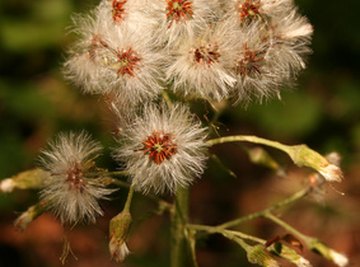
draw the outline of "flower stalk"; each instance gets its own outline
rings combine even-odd
[[[262,217],[268,214],[272,211],[277,210],[281,208],[286,207],[292,204],[308,195],[311,191],[312,190],[311,186],[301,190],[295,193],[289,197],[263,210],[246,215],[233,220],[229,221],[217,226],[218,229],[226,229],[234,227],[245,222],[253,220],[257,218]]]
[[[188,220],[188,210],[189,196],[189,192],[187,188],[183,188],[179,187],[176,193],[175,200],[176,203],[172,211],[171,216],[171,247],[170,252],[171,262],[170,267],[179,267],[186,266],[185,264],[187,260],[187,245],[185,233],[187,232],[185,227]]]
[[[287,223],[269,212],[270,213],[266,213],[264,217],[270,220],[283,228],[287,231],[303,241],[306,246],[309,249],[319,254],[324,257],[324,258],[333,262],[338,266],[341,267],[347,266],[349,261],[346,256],[330,248],[316,238],[306,235],[300,232],[296,229]]]
[[[132,216],[130,212],[130,208],[133,197],[134,189],[133,187],[130,187],[125,205],[122,211],[117,215],[111,219],[109,229],[110,239],[109,246],[109,250],[113,259],[117,262],[121,262],[131,253],[127,246],[126,241],[132,221]]]
[[[208,146],[232,142],[248,142],[256,144],[260,144],[274,148],[284,152],[289,155],[289,156],[296,165],[300,167],[308,167],[313,169],[320,173],[326,180],[331,182],[334,181],[339,182],[342,180],[343,176],[341,169],[335,165],[328,162],[328,160],[317,152],[311,149],[305,145],[297,145],[291,146],[287,145],[274,141],[262,138],[256,136],[242,135],[237,135],[233,136],[229,136],[212,139],[207,141]]]

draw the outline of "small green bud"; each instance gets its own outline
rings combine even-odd
[[[110,252],[113,259],[117,262],[122,262],[130,253],[130,252],[126,244],[126,240],[132,220],[130,212],[125,210],[120,213],[111,219],[109,229],[110,238],[109,247]]]
[[[251,263],[260,265],[266,267],[279,267],[279,264],[271,257],[266,249],[263,245],[256,245],[254,246],[249,246],[246,248],[244,247],[247,253],[247,257],[249,262]]]
[[[280,257],[289,261],[299,267],[310,267],[312,266],[309,261],[301,256],[293,249],[279,242],[280,243],[276,243],[270,247],[269,248],[270,251]]]
[[[39,203],[30,207],[18,217],[15,221],[15,227],[21,230],[25,230],[29,224],[33,221],[39,216],[43,213],[44,209],[45,206],[43,202],[39,202]]]
[[[248,152],[251,162],[267,167],[273,170],[279,170],[280,168],[279,164],[269,155],[266,150],[260,147],[257,147],[250,149]]]
[[[42,187],[44,183],[44,182],[50,175],[49,173],[41,169],[37,168],[38,169],[34,169],[22,172],[12,177],[5,179],[0,182],[0,191],[10,193],[8,192],[12,192],[15,189],[38,189]]]
[[[288,153],[296,165],[301,166],[309,167],[316,170],[324,177],[326,181],[332,182],[334,181],[338,182],[342,181],[343,177],[342,171],[339,167],[334,164],[329,163],[328,160],[317,152],[311,149],[305,145],[298,145],[290,147]]]

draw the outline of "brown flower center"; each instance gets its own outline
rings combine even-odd
[[[121,23],[119,22],[123,21],[125,14],[125,10],[124,5],[126,4],[127,0],[113,0],[112,3],[112,14],[113,20],[117,23]]]
[[[215,62],[217,62],[220,57],[220,53],[217,51],[219,50],[218,45],[208,44],[205,46],[201,46],[193,50],[193,53],[195,62],[200,63],[204,63],[208,65],[210,65]]]
[[[149,158],[159,165],[160,164],[165,160],[169,160],[177,151],[177,145],[173,142],[172,137],[172,135],[168,133],[166,134],[161,132],[155,131],[143,142],[143,148],[141,149],[144,153],[145,154],[149,156]]]
[[[123,75],[127,74],[131,76],[134,76],[134,72],[140,61],[140,59],[136,53],[135,51],[130,48],[128,49],[117,52],[117,61],[115,65],[117,70],[117,73]]]
[[[85,185],[83,177],[83,173],[79,165],[79,164],[75,163],[73,167],[68,170],[66,174],[66,181],[69,185],[70,189],[74,190],[79,191],[81,192],[84,188]]]
[[[236,67],[236,72],[243,77],[255,74],[261,74],[261,64],[264,59],[263,54],[257,51],[253,51],[248,48],[247,45],[244,45],[243,52],[241,57],[238,61]]]
[[[261,0],[246,0],[243,2],[238,4],[237,9],[239,13],[240,19],[242,20],[250,16],[252,16],[259,15],[260,1]]]
[[[192,6],[192,2],[188,0],[167,0],[167,6],[166,11],[167,11],[166,15],[169,22],[170,20],[169,29],[171,26],[173,21],[179,22],[180,20],[184,20],[192,18],[193,14]]]

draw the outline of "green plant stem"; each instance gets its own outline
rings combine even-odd
[[[237,135],[233,136],[229,136],[212,139],[208,140],[207,143],[210,146],[226,143],[233,142],[248,142],[258,144],[260,144],[275,148],[285,152],[285,153],[289,153],[290,149],[290,146],[279,143],[280,142],[273,141],[255,136],[240,135]]]
[[[210,102],[211,107],[213,108],[214,112],[213,116],[209,123],[209,136],[211,136],[213,134],[219,135],[217,131],[217,128],[215,124],[217,123],[220,117],[224,112],[227,108],[227,104],[221,105],[217,107],[213,104]]]
[[[127,171],[111,171],[109,172],[108,170],[107,175],[114,176],[126,176],[128,175]]]
[[[131,186],[128,192],[128,194],[125,204],[123,211],[125,211],[129,212],[130,210],[131,203],[133,198],[134,190],[133,186]]]
[[[210,146],[231,142],[248,142],[256,144],[260,144],[275,148],[286,153],[298,167],[308,167],[313,169],[320,173],[328,181],[335,181],[340,182],[343,177],[341,169],[333,164],[329,163],[327,159],[317,152],[313,150],[307,146],[303,144],[290,146],[274,141],[269,140],[255,136],[239,135],[234,136],[230,136],[213,139],[207,141],[207,145]]]
[[[189,193],[187,188],[179,188],[176,193],[175,200],[176,201],[175,206],[171,214],[171,248],[170,255],[171,267],[181,267],[186,266],[187,256],[187,245],[185,233],[185,226],[188,220],[188,201]]]
[[[234,227],[242,223],[253,220],[260,217],[264,217],[264,216],[272,211],[285,207],[301,199],[311,192],[312,188],[310,186],[306,188],[299,191],[295,193],[289,197],[263,210],[246,215],[230,221],[224,223],[215,227],[218,229],[225,229],[229,228]]]
[[[109,182],[114,185],[115,185],[126,188],[130,188],[130,184],[126,182],[116,179],[112,178],[108,178],[111,180]]]
[[[264,217],[270,220],[276,224],[280,226],[290,233],[297,237],[297,238],[301,239],[307,243],[310,239],[312,239],[313,238],[307,236],[300,232],[296,229],[291,226],[287,223],[271,213],[272,212],[268,212],[264,214]]]
[[[168,107],[171,108],[173,107],[173,104],[171,99],[167,90],[163,90],[162,92],[162,96]]]
[[[214,234],[216,233],[221,234],[228,238],[231,237],[231,239],[235,238],[235,237],[256,242],[256,243],[265,244],[266,241],[262,239],[253,236],[237,231],[228,230],[214,226],[201,225],[193,224],[188,224],[186,228],[197,231],[202,231],[206,232],[210,234]]]

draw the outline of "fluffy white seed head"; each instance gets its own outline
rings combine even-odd
[[[129,99],[136,102],[156,96],[162,88],[162,55],[156,52],[152,46],[152,41],[148,36],[135,31],[129,27],[120,30],[102,18],[103,15],[98,8],[88,16],[80,16],[74,21],[77,27],[75,31],[80,35],[80,40],[70,53],[70,57],[65,64],[65,73],[67,77],[84,90],[84,92],[105,94],[111,92],[119,93],[125,95]]]
[[[294,81],[300,70],[305,69],[305,58],[311,51],[309,47],[312,31],[312,26],[308,23],[306,18],[300,16],[295,8],[280,16],[276,16],[246,24],[239,25],[238,45],[236,49],[237,53],[233,68],[237,78],[237,83],[235,86],[234,95],[237,100],[261,99],[273,96],[279,96],[281,87],[289,84]],[[228,17],[227,20],[231,21],[235,24],[234,18]]]
[[[205,142],[206,134],[205,130],[184,105],[176,104],[173,108],[168,108],[163,104],[159,107],[152,104],[144,108],[143,115],[135,118],[132,124],[127,127],[123,133],[123,138],[119,140],[122,144],[116,151],[116,158],[125,164],[125,168],[132,178],[132,184],[136,190],[146,193],[152,192],[157,193],[163,193],[166,191],[174,192],[178,187],[184,187],[193,182],[194,178],[200,176],[204,169],[204,165],[206,158],[206,147]]]
[[[273,40],[272,41],[273,45],[272,48],[274,53],[276,53],[282,68],[289,73],[289,78],[292,79],[297,76],[298,72],[306,67],[305,60],[307,55],[311,54],[311,50],[309,47],[313,30],[311,25],[310,25],[305,17],[299,15],[294,7],[286,16],[280,17],[271,21],[271,27]]]
[[[229,96],[231,89],[236,81],[235,77],[231,71],[230,65],[235,54],[236,40],[231,26],[224,23],[220,23],[213,27],[209,27],[199,36],[193,39],[184,39],[182,44],[169,58],[168,66],[166,70],[166,75],[167,79],[172,81],[172,88],[175,92],[187,97],[203,98],[209,100],[219,101]]]
[[[98,202],[99,199],[105,199],[113,190],[107,188],[101,183],[99,173],[94,164],[94,160],[98,157],[102,147],[96,142],[92,141],[89,135],[82,132],[78,134],[73,133],[65,134],[60,134],[56,140],[50,143],[48,149],[43,151],[40,160],[44,169],[48,171],[50,175],[41,192],[41,198],[50,210],[59,217],[62,223],[73,225],[79,222],[95,222],[96,216],[103,214]]]
[[[278,54],[272,49],[272,37],[267,27],[262,24],[257,22],[240,29],[238,37],[238,44],[236,50],[236,55],[233,60],[233,64],[232,68],[238,81],[234,87],[234,99],[246,102],[252,99],[257,99],[261,100],[270,96],[278,95],[280,85],[287,80],[288,72],[284,70],[279,62]]]

